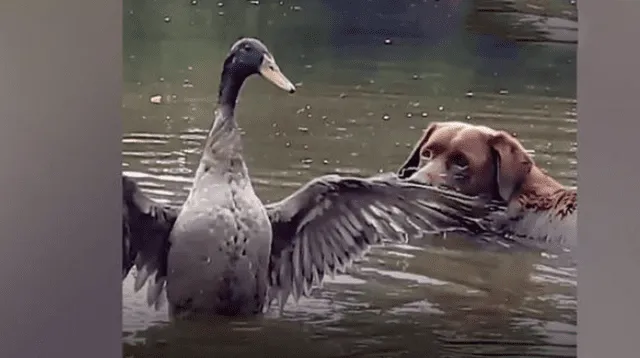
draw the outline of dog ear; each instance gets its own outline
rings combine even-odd
[[[519,188],[533,167],[533,160],[519,141],[504,131],[500,131],[489,139],[489,146],[496,152],[496,169],[497,167],[496,179],[499,192],[501,198],[506,201],[510,200],[515,191]]]
[[[399,178],[404,179],[408,178],[415,173],[420,162],[420,158],[421,150],[422,146],[427,142],[429,138],[435,131],[440,124],[437,122],[432,122],[423,133],[422,137],[420,138],[410,154],[407,158],[402,166],[398,169],[397,174]]]

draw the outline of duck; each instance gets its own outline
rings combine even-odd
[[[406,242],[411,237],[454,231],[481,232],[491,227],[484,218],[500,209],[459,193],[401,179],[393,173],[362,177],[327,174],[316,177],[282,200],[264,205],[255,192],[243,154],[241,135],[234,113],[241,88],[247,78],[256,74],[290,94],[297,89],[282,72],[267,47],[257,38],[241,38],[233,44],[223,64],[217,103],[212,124],[188,195],[181,207],[168,206],[153,200],[143,192],[133,178],[122,173],[123,210],[122,265],[123,280],[135,266],[134,292],[138,292],[147,283],[147,304],[158,309],[168,301],[170,316],[187,317],[195,315],[232,316],[254,316],[264,313],[274,300],[282,308],[289,298],[309,297],[313,287],[321,286],[324,278],[346,270],[373,246],[388,242]]]

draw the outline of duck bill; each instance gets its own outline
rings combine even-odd
[[[294,93],[296,89],[289,79],[282,73],[272,57],[265,55],[262,63],[259,69],[259,72],[261,76],[281,89],[290,93]]]

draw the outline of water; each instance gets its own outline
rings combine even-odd
[[[259,78],[251,78],[242,91],[237,116],[244,133],[246,158],[258,194],[267,202],[284,197],[313,177],[332,172],[365,175],[396,170],[430,121],[461,120],[516,132],[526,147],[534,152],[536,162],[564,184],[576,186],[577,176],[575,45],[554,43],[511,43],[498,25],[466,28],[465,24],[477,22],[479,2],[451,1],[241,1],[154,0],[145,2],[124,0],[124,22],[123,171],[137,179],[145,191],[159,201],[179,204],[185,199],[200,153],[200,146],[211,123],[221,64],[230,44],[241,35],[260,36],[272,51],[285,74],[300,86],[297,93],[289,96]],[[359,264],[313,292],[315,297],[288,304],[282,316],[273,311],[261,319],[170,323],[166,312],[146,308],[144,291],[134,295],[131,277],[123,282],[123,334],[125,357],[247,357],[251,356],[366,357],[457,357],[490,356],[567,357],[576,356],[576,268],[551,257],[527,251],[508,252],[454,237],[445,239],[430,237],[403,245],[375,249]]]

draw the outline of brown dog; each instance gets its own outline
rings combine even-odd
[[[575,188],[564,187],[538,167],[519,141],[504,131],[498,131],[488,127],[459,122],[435,122],[429,125],[398,173],[399,177],[435,185],[443,185],[469,195],[478,195],[488,199],[505,201],[508,206],[508,220],[498,224],[515,239],[540,247],[559,246],[565,248],[571,248],[577,245],[577,193]]]

